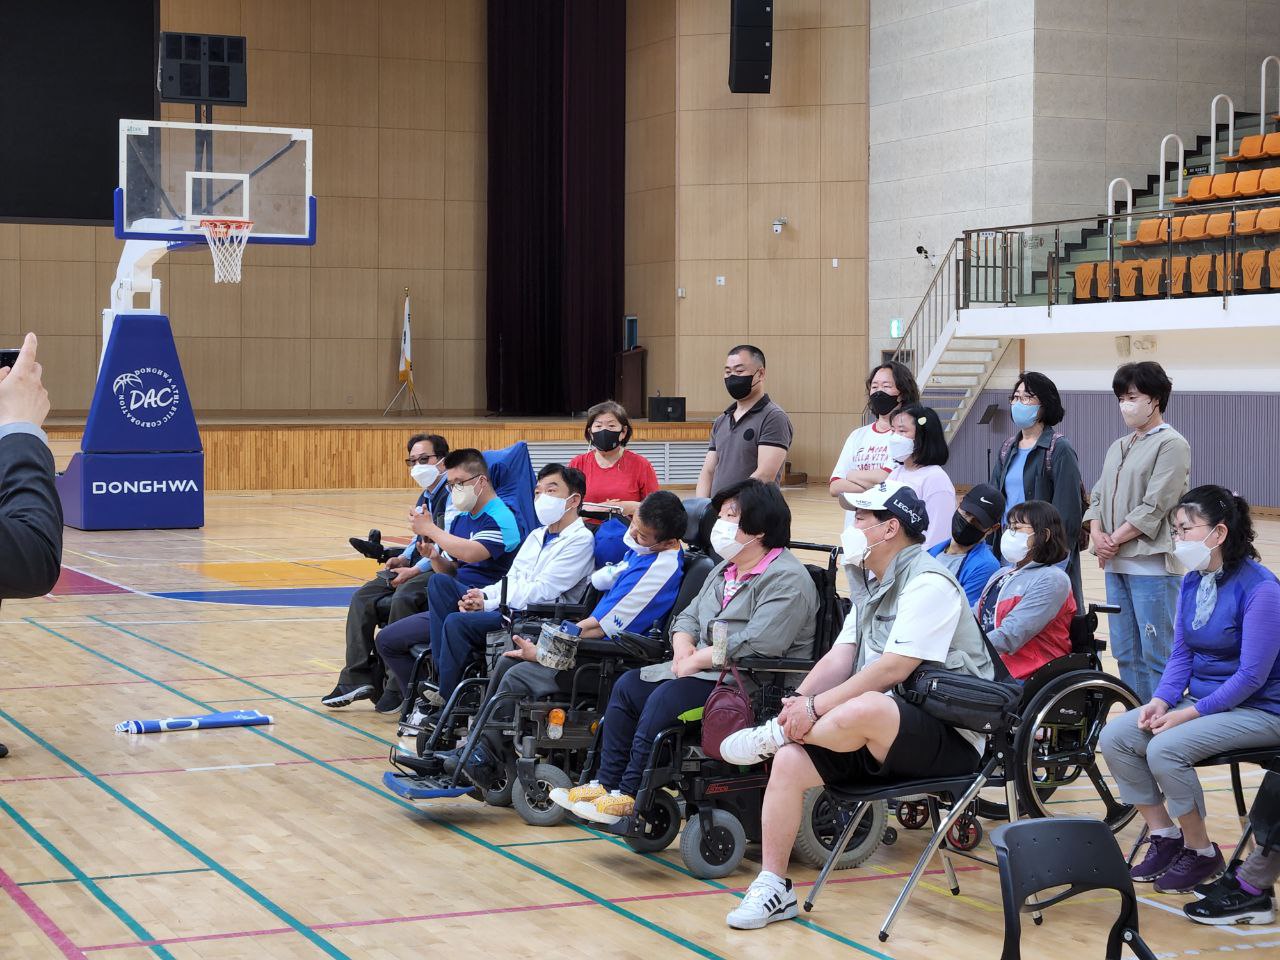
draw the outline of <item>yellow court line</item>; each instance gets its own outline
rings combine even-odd
[[[88,555],[71,549],[64,544],[63,549],[63,554],[71,554],[90,562],[97,563],[112,567],[121,565],[95,556]]]
[[[917,887],[921,887],[944,896],[950,901],[954,902],[958,901],[966,903],[986,912],[999,913],[1003,912],[1003,907],[996,907],[984,901],[976,899],[965,894],[953,895],[950,889],[922,879],[917,883]],[[872,865],[872,869],[883,874],[897,874],[903,871],[877,865]]]

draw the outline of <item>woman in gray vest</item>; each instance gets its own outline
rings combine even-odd
[[[984,746],[981,735],[947,726],[919,708],[888,693],[924,663],[991,680],[994,665],[956,577],[921,547],[930,522],[923,501],[906,485],[889,480],[865,492],[846,495],[855,509],[855,523],[842,537],[845,561],[876,577],[856,620],[850,618],[832,650],[815,665],[776,719],[727,737],[720,749],[726,762],[748,765],[774,757],[763,809],[762,871],[726,920],[731,928],[752,929],[797,916],[797,902],[790,880],[784,876],[800,821],[805,790],[818,785],[910,780],[926,776],[958,776],[977,770]]]

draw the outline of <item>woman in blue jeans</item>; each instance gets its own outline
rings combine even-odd
[[[712,661],[711,622],[718,619],[726,624],[728,661],[752,657],[811,657],[819,599],[809,571],[788,549],[791,514],[778,487],[751,478],[721,490],[711,502],[719,517],[709,537],[715,551],[722,559],[685,610],[677,612],[671,629],[674,658],[670,662],[628,671],[615,684],[605,713],[601,736],[601,758],[596,781],[568,790],[553,790],[550,798],[585,819],[611,825],[635,812],[635,797],[657,733],[674,724],[681,713],[704,706],[721,672]]]
[[[1144,702],[1150,699],[1165,667],[1173,640],[1173,622],[1182,570],[1174,556],[1170,513],[1189,486],[1190,452],[1188,442],[1163,419],[1173,385],[1160,364],[1151,361],[1121,365],[1111,384],[1129,433],[1114,442],[1108,450],[1099,479],[1093,489],[1084,519],[1091,522],[1092,548],[1105,572],[1107,602],[1122,609],[1109,617],[1109,637],[1121,678]]]
[[[1149,830],[1150,846],[1144,859],[1131,869],[1134,881],[1153,882],[1156,893],[1187,893],[1222,873],[1225,867],[1220,850],[1206,834],[1204,795],[1193,765],[1204,758],[1228,750],[1280,745],[1280,580],[1258,561],[1248,503],[1222,487],[1208,485],[1189,491],[1175,510],[1176,557],[1190,571],[1181,583],[1173,650],[1160,682],[1146,704],[1106,725],[1099,743],[1123,802],[1136,805]]]

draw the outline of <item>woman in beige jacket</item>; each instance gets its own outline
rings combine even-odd
[[[1109,635],[1121,678],[1145,702],[1149,701],[1166,665],[1173,639],[1173,623],[1182,571],[1173,558],[1170,512],[1189,487],[1190,449],[1186,439],[1163,420],[1173,385],[1160,364],[1146,361],[1121,365],[1113,379],[1113,391],[1130,432],[1115,441],[1108,450],[1100,476],[1091,493],[1090,507],[1083,519],[1091,522],[1092,549],[1105,573],[1107,602],[1121,607],[1121,612],[1110,616]]]

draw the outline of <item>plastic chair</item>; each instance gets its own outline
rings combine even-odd
[[[997,856],[1005,918],[1005,934],[1001,960],[1020,960],[1021,912],[1037,912],[1084,892],[1101,889],[1117,891],[1121,899],[1120,914],[1109,932],[1105,960],[1121,960],[1126,943],[1139,960],[1156,960],[1156,955],[1140,937],[1136,896],[1126,861],[1109,828],[1101,821],[1083,818],[1057,818],[1050,820],[1023,820],[1000,826],[990,834]],[[1068,889],[1044,900],[1030,900],[1042,891],[1067,884]]]

